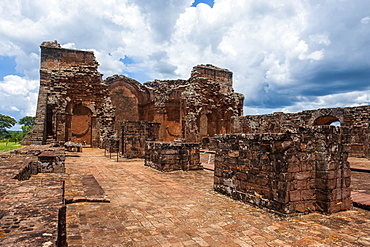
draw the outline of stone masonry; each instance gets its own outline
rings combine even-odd
[[[155,123],[143,121],[123,121],[121,127],[122,128],[121,135],[121,145],[122,155],[127,158],[145,158],[145,149],[147,141],[154,141],[158,140],[159,129],[160,127],[160,123]]]
[[[221,69],[211,65],[199,65],[194,67],[188,80],[157,80],[142,84],[132,79],[122,76],[115,75],[106,79],[106,82],[109,86],[110,94],[116,113],[116,129],[119,125],[118,122],[127,121],[141,121],[156,122],[161,124],[159,130],[158,137],[160,141],[172,141],[176,139],[184,138],[189,142],[199,142],[205,137],[211,137],[215,134],[232,133],[234,119],[242,115],[242,108],[244,96],[233,91],[232,84],[232,72],[225,69]]]
[[[340,127],[322,126],[321,127],[303,128],[296,129],[294,132],[276,133],[252,134],[216,135],[215,141],[218,148],[215,160],[215,190],[239,200],[270,209],[281,214],[305,213],[315,211],[327,213],[332,213],[351,208],[350,187],[350,168],[347,159],[348,155],[346,143],[347,134]]]
[[[215,188],[233,196],[246,194],[243,200],[251,200],[255,203],[283,213],[314,211],[331,212],[347,209],[349,204],[348,194],[349,179],[347,154],[359,157],[370,157],[369,123],[370,106],[322,109],[297,113],[277,113],[259,116],[242,116],[243,102],[244,96],[234,92],[231,71],[208,64],[193,67],[189,79],[169,80],[157,80],[142,84],[123,75],[115,75],[103,80],[97,69],[98,65],[93,52],[64,49],[56,41],[41,43],[40,90],[35,125],[24,140],[24,144],[67,143],[83,143],[93,147],[109,147],[111,151],[119,153],[128,158],[141,158],[145,155],[148,165],[160,170],[199,169],[199,143],[208,148],[221,150],[218,154],[218,163],[225,159],[238,169],[263,164],[263,169],[248,170],[248,174],[254,174],[253,179],[262,178],[259,186],[231,193],[236,185],[228,174],[230,167],[222,165],[216,169]],[[328,125],[337,121],[342,125],[341,130],[326,128],[312,128],[316,126]],[[232,143],[234,133],[248,134],[248,138]],[[280,178],[277,167],[289,170],[289,177]],[[320,164],[337,164],[340,168],[321,170]],[[229,152],[222,147],[227,147],[236,154],[241,154],[249,158],[229,157]],[[304,180],[306,188],[293,186],[292,180]],[[282,143],[290,145],[287,152],[278,148]],[[242,143],[253,148],[247,151],[239,150]],[[332,188],[333,179],[340,180],[342,185]],[[320,180],[326,173],[330,174],[330,179],[324,182]],[[305,167],[295,163],[291,159],[297,159],[303,162]],[[306,149],[307,143],[312,143],[313,147]],[[247,180],[239,180],[250,184],[255,183]],[[228,134],[222,139],[218,134]],[[297,152],[301,157],[296,157],[292,152]],[[172,142],[183,139],[184,143]],[[322,152],[324,157],[317,157]],[[254,198],[249,196],[256,192]],[[212,141],[215,135],[217,142]],[[263,157],[260,161],[255,157]],[[305,200],[311,195],[311,200]],[[147,142],[155,140],[160,142]]]
[[[339,122],[341,127],[348,127],[351,137],[349,140],[350,147],[349,152],[351,156],[369,158],[370,156],[370,150],[369,145],[370,141],[369,136],[370,110],[370,106],[362,106],[358,107],[332,108],[327,108],[315,110],[309,110],[296,113],[285,113],[279,112],[271,114],[261,115],[251,115],[239,117],[235,123],[233,133],[278,133],[283,132],[292,128],[325,125],[329,125],[334,122]]]
[[[145,159],[145,165],[154,168],[158,170],[167,172],[170,171],[181,170],[186,171],[203,169],[200,163],[200,144],[194,143],[172,142],[146,142]]]
[[[102,76],[97,70],[98,64],[94,56],[93,52],[68,49],[63,48],[56,42],[42,42],[41,52],[40,87],[36,117],[34,126],[22,143],[27,144],[45,144],[55,142],[64,142],[85,143],[93,147],[103,147],[103,139],[121,136],[121,123],[125,121],[143,121],[160,123],[158,134],[158,141],[172,141],[176,139],[183,138],[190,142],[199,142],[205,137],[212,137],[216,134],[232,133],[234,121],[238,117],[242,116],[242,109],[244,96],[233,91],[232,84],[232,72],[212,65],[199,65],[194,67],[188,80],[157,80],[143,84],[122,75],[114,75],[103,81]]]
[[[97,70],[98,64],[94,56],[93,52],[74,50],[61,48],[57,42],[45,42],[41,44],[41,54],[40,85],[35,124],[28,136],[24,139],[23,144],[44,144],[52,142],[65,142],[70,141],[78,143],[86,143],[94,147],[100,146],[102,140],[105,136],[113,134],[114,113],[114,109],[109,96],[108,86],[103,83],[102,76]]]

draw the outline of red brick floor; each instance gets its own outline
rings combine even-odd
[[[67,172],[71,174],[93,175],[110,199],[110,203],[99,203],[91,202],[73,203],[67,205],[67,239],[69,246],[370,246],[370,211],[355,208],[349,211],[328,215],[314,213],[307,215],[284,218],[279,217],[266,211],[231,199],[212,190],[213,172],[205,170],[199,171],[162,173],[143,165],[143,160],[130,160],[122,159],[118,162],[108,157],[104,157],[104,151],[97,149],[84,149],[79,157],[68,157],[66,161]]]

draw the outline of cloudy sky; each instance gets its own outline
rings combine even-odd
[[[234,71],[234,90],[245,95],[244,114],[264,114],[278,111],[295,112],[310,109],[363,105],[370,103],[370,0],[195,0],[96,0],[0,0],[0,113],[12,116],[18,119],[27,115],[35,115],[39,82],[40,44],[44,41],[57,40],[63,47],[70,48],[93,50],[100,64],[99,70],[106,77],[115,74],[123,74],[142,82],[158,79],[187,79],[193,66],[208,63]]]

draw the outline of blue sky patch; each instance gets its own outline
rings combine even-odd
[[[203,3],[208,4],[212,9],[214,5],[214,0],[195,0],[191,6],[192,7],[196,7],[199,3]]]
[[[125,64],[134,64],[135,62],[134,58],[127,56],[123,57],[125,58],[121,58],[118,60]]]
[[[4,77],[8,75],[12,75],[25,76],[17,71],[16,69],[17,63],[16,65],[15,57],[4,56],[0,56],[0,80],[3,80]]]

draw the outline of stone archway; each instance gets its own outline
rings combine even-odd
[[[91,110],[88,108],[82,105],[76,105],[73,109],[71,120],[71,141],[73,142],[80,143],[84,143],[84,142],[89,145],[91,145]]]
[[[330,124],[334,123],[338,122],[340,125],[340,120],[336,117],[328,115],[327,116],[323,116],[319,117],[315,120],[313,124],[314,126],[325,125],[332,125]]]

